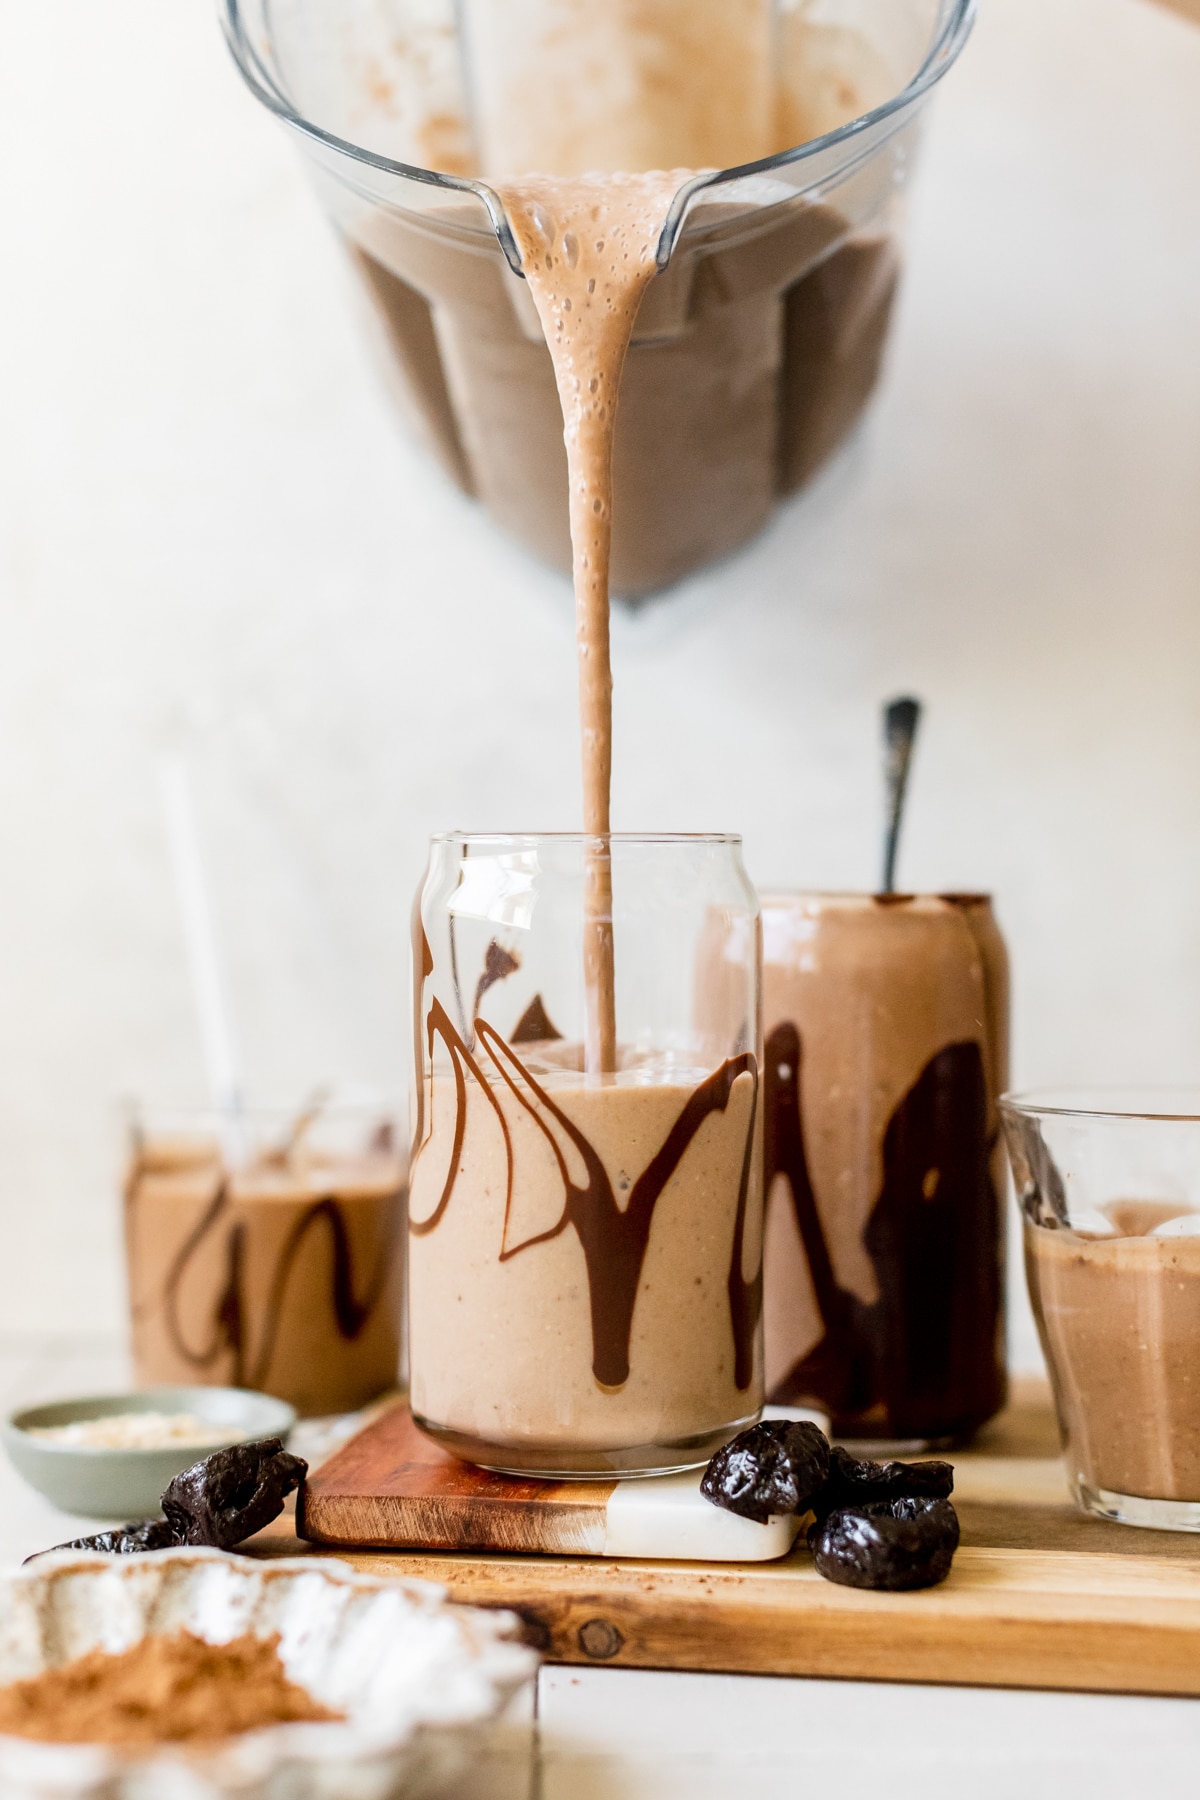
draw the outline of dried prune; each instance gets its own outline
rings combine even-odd
[[[819,1519],[840,1508],[860,1509],[870,1503],[907,1497],[916,1498],[947,1499],[954,1489],[953,1465],[943,1461],[931,1460],[913,1463],[858,1460],[839,1446],[832,1450],[827,1481],[812,1505]]]
[[[111,1554],[136,1554],[172,1546],[179,1542],[173,1527],[164,1519],[153,1519],[133,1523],[53,1546],[53,1550],[91,1550]],[[46,1551],[34,1554],[50,1554]]]
[[[92,1550],[112,1554],[133,1554],[180,1545],[231,1548],[274,1520],[283,1509],[284,1500],[307,1474],[307,1462],[286,1452],[279,1438],[236,1445],[213,1454],[177,1475],[161,1497],[165,1518],[137,1522],[51,1547],[56,1550]]]
[[[959,1539],[959,1523],[954,1507],[947,1499],[908,1496],[837,1509],[813,1525],[808,1536],[815,1566],[824,1577],[839,1584],[884,1591],[901,1592],[934,1586],[947,1577]]]
[[[742,1432],[713,1456],[701,1480],[701,1492],[714,1504],[763,1524],[773,1515],[805,1513],[826,1479],[830,1462],[830,1447],[823,1433],[810,1422],[764,1421]]]
[[[274,1520],[282,1512],[284,1500],[299,1484],[307,1472],[307,1462],[286,1452],[279,1438],[271,1438],[224,1448],[175,1476],[162,1496],[163,1511],[180,1544],[231,1548]]]

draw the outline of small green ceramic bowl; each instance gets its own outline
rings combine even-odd
[[[95,1519],[130,1521],[158,1516],[162,1492],[176,1474],[220,1448],[242,1441],[271,1437],[286,1439],[296,1420],[295,1408],[268,1395],[233,1388],[183,1386],[140,1389],[132,1392],[61,1401],[15,1412],[4,1421],[0,1431],[10,1461],[29,1483],[63,1511]],[[189,1414],[212,1426],[210,1440],[152,1448],[131,1448],[70,1444],[33,1435],[30,1428],[53,1427],[135,1412]]]

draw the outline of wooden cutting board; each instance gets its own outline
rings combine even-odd
[[[781,1561],[765,1564],[676,1563],[508,1553],[339,1551],[353,1565],[372,1573],[439,1580],[462,1602],[515,1609],[548,1658],[557,1662],[986,1685],[1200,1695],[1200,1536],[1139,1530],[1089,1519],[1076,1511],[1067,1492],[1049,1399],[1041,1384],[1018,1383],[1012,1404],[970,1451],[954,1456],[962,1544],[947,1583],[921,1594],[883,1595],[836,1587],[817,1576],[803,1543]],[[330,1554],[273,1528],[247,1547],[256,1555]]]
[[[434,1444],[418,1430],[403,1402],[373,1420],[307,1480],[298,1505],[297,1530],[301,1537],[323,1546],[416,1550],[510,1551],[737,1562],[774,1560],[787,1554],[797,1537],[798,1521],[782,1517],[761,1525],[713,1506],[700,1495],[700,1471],[650,1479],[551,1482],[497,1475],[460,1461]]]

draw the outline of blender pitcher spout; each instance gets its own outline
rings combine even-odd
[[[564,426],[552,367],[503,195],[524,178],[679,172],[622,375],[614,449],[612,592],[628,599],[652,593],[743,543],[840,448],[865,410],[881,369],[900,266],[899,194],[909,180],[921,110],[970,35],[975,0],[421,0],[218,0],[226,40],[252,93],[299,136],[314,183],[358,274],[383,371],[413,430],[451,478],[538,557],[570,568]]]
[[[676,169],[687,171],[660,235],[657,264],[667,266],[693,201],[708,190],[771,174],[793,191],[814,187],[901,128],[958,56],[974,24],[976,0],[644,0],[441,0],[217,0],[223,34],[244,79],[260,101],[303,136],[316,159],[375,201],[389,196],[423,211],[441,194],[473,196],[515,275],[522,273],[519,250],[495,183],[500,176]],[[764,203],[743,186],[739,199]]]

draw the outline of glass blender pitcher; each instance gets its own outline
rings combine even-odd
[[[898,201],[909,172],[922,106],[970,34],[976,0],[573,0],[219,0],[227,41],[252,92],[298,133],[323,203],[342,236],[368,295],[391,386],[412,425],[452,478],[537,556],[570,569],[566,458],[552,366],[496,182],[502,177],[663,168],[681,172],[624,370],[614,452],[613,591],[630,599],[659,589],[747,540],[834,452],[857,420],[877,379],[898,277]]]

